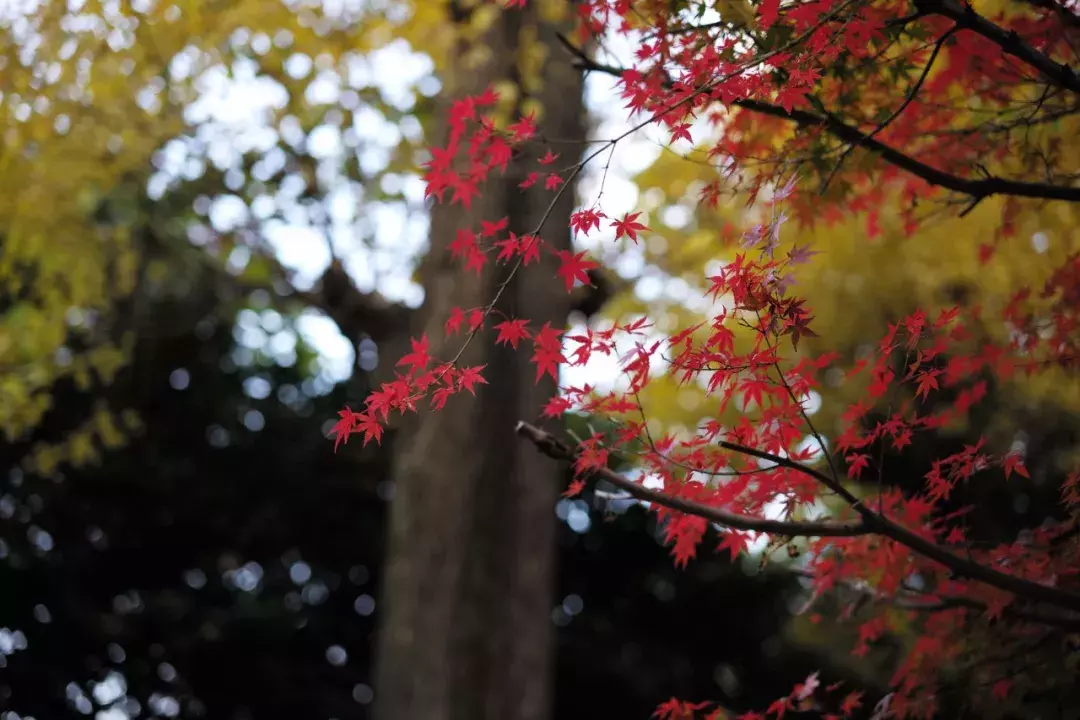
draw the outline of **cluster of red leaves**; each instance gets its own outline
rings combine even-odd
[[[919,204],[984,156],[1008,165],[1010,149],[1000,140],[1014,118],[1013,101],[1028,76],[1005,58],[1007,48],[972,22],[924,12],[911,18],[906,0],[817,0],[795,3],[763,0],[756,5],[757,32],[783,29],[783,42],[760,46],[721,23],[694,25],[686,14],[653,7],[641,33],[642,15],[629,0],[579,0],[580,37],[638,33],[636,64],[617,71],[627,112],[666,128],[672,142],[692,141],[702,118],[719,134],[707,153],[730,168],[700,191],[703,205],[717,205],[737,170],[753,203],[770,187],[771,219],[743,233],[740,253],[704,282],[704,293],[723,307],[716,315],[664,338],[655,335],[647,318],[588,327],[577,334],[497,314],[493,307],[454,308],[444,326],[448,336],[468,331],[463,347],[490,324],[496,343],[529,353],[538,379],[557,379],[560,365],[583,366],[596,354],[620,358],[624,380],[619,390],[600,394],[590,387],[563,387],[544,408],[547,419],[573,412],[609,417],[615,429],[588,437],[577,446],[570,496],[632,445],[637,467],[683,509],[654,502],[677,565],[689,563],[706,536],[709,520],[685,507],[716,509],[750,519],[723,530],[718,550],[738,557],[761,535],[753,520],[790,523],[786,538],[803,537],[812,604],[827,593],[853,589],[858,598],[845,613],[857,626],[854,653],[863,655],[890,632],[918,632],[892,678],[893,692],[875,716],[930,717],[936,711],[938,678],[966,649],[967,635],[988,623],[1012,622],[1016,638],[1058,622],[1079,624],[1078,543],[1065,541],[1080,518],[1080,473],[1070,476],[1062,491],[1062,511],[1072,520],[1035,529],[1018,542],[990,547],[969,540],[962,521],[966,509],[945,513],[941,508],[959,489],[989,474],[1027,479],[1023,451],[994,452],[982,439],[926,467],[921,491],[904,493],[879,483],[882,457],[959,422],[988,395],[987,377],[1002,380],[1048,363],[1074,364],[1080,323],[1080,256],[1074,256],[1048,280],[1034,309],[1029,291],[1015,296],[1002,317],[1016,331],[1006,346],[978,340],[979,310],[916,311],[889,327],[866,356],[856,359],[799,352],[801,338],[816,337],[811,310],[790,291],[794,269],[812,253],[799,247],[778,255],[785,203],[801,221],[829,221],[844,212],[865,212],[870,239],[881,231],[878,211],[887,187],[903,200],[903,227],[915,229]],[[433,148],[425,172],[428,196],[469,207],[493,172],[522,161],[524,144],[537,138],[531,115],[501,130],[484,113],[498,98],[490,91],[454,103],[447,147]],[[441,410],[455,394],[484,384],[483,367],[459,367],[458,358],[433,359],[423,336],[398,363],[399,375],[370,395],[362,411],[343,410],[334,431],[339,443],[355,432],[378,442],[390,413],[415,411],[422,399]],[[847,126],[901,158],[888,164],[844,163],[851,146],[829,170],[811,162],[806,172],[844,184],[843,206],[797,195],[792,174],[744,170],[741,159],[837,156],[836,118],[820,114],[823,106],[895,107],[896,77],[932,63],[941,54],[941,71],[918,79],[917,89],[887,121],[871,113]],[[546,251],[558,258],[557,281],[569,292],[598,266],[586,253],[552,249],[541,237],[542,228],[510,228],[507,217],[460,229],[448,251],[470,273],[524,271]],[[661,366],[681,382],[704,384],[717,417],[736,407],[736,422],[705,421],[695,433],[654,436],[638,398]],[[862,693],[821,686],[815,674],[761,713],[746,713],[742,720],[780,718],[792,710],[818,709],[827,717],[849,717],[862,706]],[[814,426],[804,404],[828,372],[865,390],[843,414],[843,429],[826,438]],[[570,228],[581,236],[605,228],[636,243],[649,230],[638,211],[613,219],[594,205],[573,213]],[[1037,44],[1038,52],[1051,55],[1067,48],[1068,38],[1045,20],[1024,15],[994,18],[999,26]],[[547,149],[520,185],[562,194],[582,164],[557,172],[550,167],[559,157]],[[981,124],[953,102],[961,86],[998,110],[998,125]],[[711,704],[671,700],[656,709],[660,718],[723,717]],[[899,43],[896,35],[914,21],[933,43]],[[996,700],[1009,699],[1013,682],[999,677],[990,688]],[[1016,205],[1008,205],[1001,234],[1009,233]],[[793,119],[801,126],[796,133],[782,132]],[[783,170],[791,162],[759,164]]]
[[[739,716],[739,720],[767,720],[770,716],[781,718],[790,712],[818,711],[823,720],[840,720],[851,717],[863,706],[863,693],[859,691],[845,691],[841,682],[822,687],[817,673],[813,673],[802,682],[797,684],[789,695],[776,699],[764,713],[750,711]],[[658,707],[653,716],[662,720],[693,720],[699,712],[708,710],[715,704],[710,702],[692,703],[673,698]],[[732,716],[722,707],[715,707],[709,713],[699,716],[706,720],[726,720]],[[818,696],[830,695],[837,712],[821,712]]]

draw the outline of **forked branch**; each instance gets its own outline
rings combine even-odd
[[[744,515],[705,505],[647,488],[609,469],[605,468],[594,473],[595,477],[611,483],[636,499],[652,503],[708,520],[728,528],[787,536],[853,537],[870,533],[862,522],[813,522],[783,521]],[[523,421],[517,424],[515,432],[533,443],[544,454],[557,460],[571,462],[577,457],[577,453],[552,435]]]
[[[918,0],[914,3],[918,9],[928,15],[935,14],[946,17],[956,22],[958,28],[969,30],[985,38],[999,47],[1004,52],[1018,59],[1039,72],[1049,83],[1075,93],[1080,93],[1080,76],[1068,65],[1058,62],[1022,39],[1018,33],[1005,29],[978,13],[969,5],[963,4],[958,0]]]
[[[923,180],[931,185],[966,195],[979,200],[995,195],[1002,195],[1038,199],[1080,202],[1080,187],[1041,182],[1030,182],[992,176],[975,179],[964,177],[933,167],[861,130],[830,113],[822,114],[796,108],[789,111],[778,105],[754,99],[735,99],[731,104],[746,110],[794,122],[801,127],[810,129],[819,128],[836,138],[849,144],[877,154],[882,160]],[[620,78],[624,76],[625,69],[598,62],[568,41],[564,36],[559,38],[575,57],[582,70],[597,72]]]
[[[1080,595],[1000,572],[970,559],[958,556],[931,540],[881,515],[856,499],[852,506],[861,516],[860,522],[837,522],[833,521],[803,522],[776,521],[733,513],[649,489],[609,469],[605,468],[595,472],[595,476],[611,483],[636,498],[699,517],[729,528],[789,536],[851,537],[872,534],[883,536],[949,569],[956,577],[965,577],[1013,594],[1030,602],[1044,603],[1080,613]],[[533,442],[542,453],[559,460],[574,461],[579,455],[579,451],[566,445],[550,434],[521,420],[516,427],[516,433]],[[797,470],[832,488],[836,485],[832,478],[809,466],[763,451],[732,444],[723,444],[726,448]]]

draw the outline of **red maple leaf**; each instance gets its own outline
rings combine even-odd
[[[692,703],[685,701],[681,701],[675,698],[671,698],[657,707],[652,716],[661,720],[691,720],[696,712],[706,708],[711,704],[707,702]]]
[[[474,96],[474,103],[479,106],[494,106],[498,101],[500,96],[493,86],[489,86],[488,88],[478,95]]]
[[[396,368],[405,365],[410,366],[412,371],[423,369],[430,363],[431,359],[429,352],[429,342],[426,333],[419,340],[411,339],[412,351],[404,356],[396,363]]]
[[[854,691],[847,694],[841,704],[840,710],[845,716],[849,716],[862,706],[862,701],[863,693],[858,691]]]
[[[784,697],[776,700],[768,707],[767,714],[776,716],[777,720],[784,717],[785,713],[791,706],[790,698]]]
[[[431,406],[433,410],[441,410],[445,405],[450,395],[452,395],[455,389],[452,385],[448,385],[437,388],[432,395],[431,402]]]
[[[1024,465],[1022,456],[1018,453],[1009,453],[1003,459],[1003,468],[1006,479],[1008,479],[1014,471],[1022,477],[1030,479],[1030,475]]]
[[[475,396],[475,384],[487,384],[487,382],[480,373],[486,365],[477,366],[462,368],[459,372],[458,379],[459,387],[466,390]]]
[[[935,369],[921,372],[916,378],[917,388],[916,393],[916,397],[921,397],[925,400],[928,396],[930,390],[935,390],[939,388],[939,384],[937,378],[943,371]]]
[[[512,348],[517,349],[519,342],[523,339],[530,337],[527,327],[529,321],[522,319],[515,319],[513,320],[507,320],[494,326],[494,329],[498,331],[498,335],[496,341],[499,344],[509,344]]]
[[[451,203],[460,203],[467,209],[471,208],[471,204],[474,198],[480,197],[480,191],[477,183],[470,179],[458,176],[451,181],[454,191],[453,195],[451,199]]]
[[[521,118],[518,122],[509,125],[507,129],[511,134],[513,143],[519,143],[529,139],[534,136],[536,131],[535,118],[535,113],[531,113]]]
[[[579,281],[584,284],[590,284],[588,271],[599,267],[598,263],[585,259],[586,252],[584,251],[575,254],[570,251],[558,251],[560,266],[557,272],[558,277],[562,278],[568,292],[573,289],[575,282]]]
[[[560,338],[562,331],[553,329],[549,323],[545,323],[543,327],[534,334],[533,338],[534,352],[531,360],[537,365],[536,381],[538,384],[545,374],[549,374],[557,383],[559,365],[565,361],[562,355],[562,344]]]
[[[573,407],[573,403],[566,397],[557,395],[549,399],[545,405],[542,414],[543,417],[560,417]]]
[[[539,261],[540,257],[540,248],[543,241],[538,236],[532,235],[525,235],[520,238],[520,245],[523,256],[523,264],[527,267],[532,261]]]
[[[513,158],[513,148],[500,137],[494,137],[489,142],[485,150],[487,157],[487,169],[499,168],[504,174],[508,167],[509,163]]]
[[[758,7],[759,29],[766,30],[774,24],[778,18],[779,12],[779,0],[763,0]]]
[[[521,189],[527,189],[537,183],[542,175],[543,174],[539,172],[534,171],[529,173],[523,181],[519,183],[518,187]]]
[[[354,432],[364,432],[363,446],[366,446],[373,438],[377,444],[381,444],[381,439],[383,432],[383,425],[371,414],[364,412],[354,414],[355,425]]]
[[[499,232],[507,228],[509,223],[509,218],[506,216],[497,221],[491,221],[481,220],[481,236],[486,238],[495,236]]]
[[[496,259],[497,262],[505,262],[512,258],[518,253],[520,245],[518,237],[512,232],[509,238],[499,241],[497,241],[493,244],[500,249]]]
[[[734,530],[730,530],[723,535],[723,539],[717,548],[718,552],[729,550],[732,561],[737,560],[739,555],[746,551],[749,543],[747,534]]]
[[[467,256],[470,251],[478,247],[475,233],[463,229],[459,229],[456,234],[455,239],[449,243],[447,247],[451,253],[451,257],[456,259],[462,256]]]
[[[593,229],[599,229],[601,220],[607,217],[605,214],[595,209],[590,208],[578,211],[572,214],[570,218],[570,227],[576,232],[586,235]]]
[[[582,479],[574,479],[569,484],[567,488],[562,495],[566,498],[572,498],[581,494],[585,487],[585,481]]]
[[[450,315],[445,323],[445,332],[448,336],[459,332],[461,325],[465,318],[464,312],[462,308],[456,306],[451,308]]]
[[[478,275],[482,272],[483,268],[487,261],[487,256],[475,245],[469,249],[466,264],[466,271],[475,270]]]
[[[616,229],[616,239],[620,239],[625,234],[636,243],[638,242],[637,232],[641,231],[648,230],[647,226],[635,221],[642,213],[639,212],[625,215],[621,220],[613,220],[610,225]]]
[[[862,471],[868,467],[870,459],[869,454],[859,454],[851,455],[846,458],[848,465],[848,477],[855,479],[859,477]]]
[[[679,123],[672,128],[671,141],[673,143],[683,138],[689,142],[693,141],[690,131],[691,129],[691,125],[687,123]]]
[[[330,432],[335,437],[334,448],[335,453],[340,443],[347,443],[349,435],[356,430],[356,414],[348,406],[343,410],[339,411],[339,420],[335,423]]]

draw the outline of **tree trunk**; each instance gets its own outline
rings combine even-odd
[[[395,438],[395,495],[391,505],[389,553],[378,611],[381,617],[374,709],[379,720],[529,720],[549,717],[553,654],[553,601],[558,465],[518,441],[513,431],[517,419],[535,418],[555,388],[549,377],[537,386],[528,348],[495,347],[492,332],[475,337],[460,359],[461,366],[485,365],[486,386],[453,397],[441,412],[422,410]],[[445,339],[443,327],[452,307],[480,308],[492,301],[509,268],[491,262],[479,278],[451,259],[447,247],[459,228],[479,229],[479,220],[509,217],[510,229],[520,234],[535,231],[555,194],[540,187],[518,189],[527,169],[513,165],[505,178],[494,174],[470,211],[442,204],[433,208],[430,252],[421,270],[427,298],[412,330],[415,337],[427,333],[435,359],[453,359],[464,341],[463,335]],[[488,57],[478,66],[465,64],[464,46],[450,59],[439,118],[445,120],[451,99],[480,92],[497,81],[518,79],[519,40],[525,27],[536,33],[549,54],[542,71],[540,133],[557,138],[583,138],[582,78],[561,53],[553,30],[540,22],[534,2],[525,10],[503,11],[480,42]],[[508,316],[526,318],[535,329],[547,321],[562,329],[570,309],[570,298],[555,281],[556,263],[549,255],[519,272],[500,298],[497,309]],[[571,246],[568,224],[575,197],[569,187],[550,215],[541,234],[547,242],[562,250]],[[444,126],[433,142],[445,145],[448,131]]]

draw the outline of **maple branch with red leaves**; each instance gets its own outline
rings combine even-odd
[[[879,133],[895,121],[914,100],[923,86],[944,44],[955,34],[959,26],[955,25],[940,36],[933,46],[931,54],[918,78],[907,93],[901,104],[887,117],[883,120],[868,134],[863,142],[870,142]],[[834,177],[841,169],[844,163],[857,146],[851,143],[838,160],[832,171],[822,184],[820,193],[824,194]]]
[[[538,382],[549,374],[558,384],[560,365],[584,367],[592,355],[616,356],[629,387],[623,391],[563,387],[546,403],[541,416],[554,419],[572,412],[614,419],[638,410],[643,418],[568,444],[524,421],[515,430],[548,456],[574,464],[575,478],[565,495],[578,494],[588,478],[600,478],[657,512],[678,567],[694,556],[711,523],[726,529],[719,551],[739,556],[758,532],[805,544],[816,593],[852,584],[873,599],[922,618],[901,628],[879,607],[860,628],[859,652],[887,632],[918,633],[896,674],[890,712],[903,717],[933,709],[941,672],[966,647],[965,632],[997,631],[999,619],[1077,631],[1080,606],[1070,532],[1040,526],[1028,541],[983,538],[950,508],[977,472],[1030,479],[1022,450],[984,449],[984,437],[933,461],[928,473],[885,482],[886,446],[901,452],[918,432],[931,435],[961,419],[988,396],[986,376],[1007,378],[1017,357],[1031,370],[1036,349],[1058,359],[1074,355],[1080,259],[1065,262],[1042,292],[1055,299],[1051,334],[1018,295],[1001,316],[1018,338],[971,348],[970,325],[956,320],[959,307],[944,308],[933,322],[919,308],[890,327],[870,355],[838,366],[839,352],[807,355],[799,338],[818,337],[806,299],[789,295],[790,269],[809,258],[805,247],[780,255],[780,226],[788,215],[775,206],[793,195],[800,222],[831,221],[846,208],[823,204],[794,191],[798,170],[808,164],[829,178],[845,169],[847,212],[866,214],[868,238],[882,232],[879,214],[888,204],[882,180],[901,197],[904,233],[921,225],[914,208],[943,190],[969,198],[968,211],[987,196],[1006,196],[1002,223],[1015,232],[1017,198],[1080,202],[1080,177],[1056,151],[1068,138],[1041,137],[1080,106],[1065,96],[1080,87],[1071,68],[1053,58],[1076,54],[1052,17],[985,18],[957,0],[917,0],[915,15],[906,1],[831,0],[809,3],[754,2],[744,25],[710,36],[706,26],[682,27],[689,13],[659,7],[638,18],[632,3],[585,0],[575,4],[582,40],[578,47],[559,36],[581,69],[620,77],[629,112],[626,132],[590,145],[570,167],[552,170],[557,157],[528,115],[502,130],[494,119],[475,112],[498,102],[494,89],[456,101],[450,110],[450,139],[425,166],[426,195],[468,207],[493,169],[528,159],[521,144],[535,140],[546,151],[519,187],[539,185],[560,200],[586,165],[644,127],[659,126],[672,142],[695,142],[696,122],[708,119],[722,134],[707,151],[725,163],[699,193],[704,206],[716,208],[722,196],[745,192],[752,206],[766,193],[767,218],[742,234],[740,251],[708,279],[704,297],[724,306],[701,323],[672,333],[642,317],[569,333],[485,307],[451,308],[446,335],[470,328],[462,350],[494,319],[494,343],[516,349],[529,342]],[[390,412],[413,412],[424,397],[439,411],[451,395],[484,384],[483,367],[457,368],[461,352],[448,362],[434,361],[425,334],[397,364],[407,370],[369,396],[363,413],[346,409],[333,429],[340,443],[353,431],[377,442]],[[480,218],[480,232],[461,227],[448,252],[479,272],[490,255],[508,271],[494,298],[544,249],[557,258],[556,281],[573,295],[597,281],[598,263],[585,252],[551,247],[538,237],[551,213],[550,206],[532,235],[500,237],[509,221]],[[656,372],[699,384],[720,406],[695,433],[669,426],[654,440],[638,396]],[[865,393],[846,407],[826,443],[801,402],[839,371],[843,382],[866,382]],[[606,215],[598,198],[570,215],[570,231],[584,237],[609,221],[616,241],[650,233],[648,208]],[[622,69],[594,61],[579,47],[608,31],[630,33],[644,24],[634,68]],[[625,454],[641,457],[646,471],[663,478],[667,489],[653,490],[607,467],[609,457]],[[1080,527],[1080,477],[1072,472],[1060,490],[1068,527]],[[809,699],[818,684],[816,674],[766,711],[779,716]],[[833,496],[840,500],[832,517],[796,522],[796,511]],[[706,706],[672,699],[659,715],[686,714]],[[841,168],[856,147],[884,162]],[[795,363],[787,372],[779,341],[789,334]],[[742,324],[757,339],[737,346],[732,323]],[[861,485],[877,448],[878,485]],[[671,350],[667,368],[651,365],[665,342]],[[685,472],[725,479],[682,483]],[[840,708],[847,717],[860,704],[856,693]],[[1028,0],[1029,4],[1058,12],[1055,0]],[[1024,136],[1018,149],[1007,144],[1018,128]],[[786,508],[776,520],[768,509],[778,503]],[[828,463],[816,463],[815,439]],[[467,168],[457,167],[461,149],[467,151]],[[626,337],[635,344],[627,351],[615,346]],[[1017,636],[1032,635],[1032,627],[1014,627]],[[922,19],[923,27],[894,32]],[[726,227],[717,241],[734,240]],[[760,261],[742,252],[757,247]],[[723,187],[737,173],[735,190]]]
[[[924,613],[942,612],[960,608],[986,613],[991,609],[988,604],[971,598],[955,595],[919,591],[905,586],[902,593],[898,595],[889,595],[878,591],[864,583],[850,580],[842,580],[837,583],[847,590],[871,601],[884,603],[902,610]],[[1038,610],[1017,608],[1010,606],[1000,609],[1001,614],[1010,620],[1052,627],[1073,632],[1080,632],[1080,616],[1074,617],[1050,614]],[[805,570],[794,569],[789,571],[796,576],[812,580],[816,577],[813,573]],[[799,613],[805,613],[813,605],[812,599]]]
[[[873,137],[873,133],[864,132],[829,113],[822,115],[811,111],[795,108],[788,110],[778,105],[750,98],[735,98],[730,104],[749,111],[793,122],[804,128],[822,128],[836,138],[879,155],[882,160],[923,180],[929,184],[981,200],[996,195],[1073,202],[1080,202],[1080,187],[1014,180],[989,175],[981,179],[973,179],[953,174],[927,164]],[[625,75],[626,69],[604,64],[594,60],[564,37],[560,40],[575,54],[580,68],[621,78]]]
[[[966,29],[978,34],[998,46],[1001,50],[1040,72],[1042,76],[1057,86],[1075,93],[1080,93],[1080,76],[1068,65],[1056,61],[1023,40],[1017,32],[1005,29],[976,12],[971,5],[955,0],[915,0],[915,7],[928,16],[939,15],[953,20],[959,29]]]
[[[792,469],[811,477],[845,498],[863,520],[857,523],[813,522],[799,523],[744,516],[679,498],[646,488],[609,469],[593,471],[600,478],[608,481],[637,498],[711,521],[729,528],[789,536],[852,537],[870,534],[882,535],[951,570],[955,577],[976,580],[1034,602],[1041,602],[1080,612],[1080,595],[1030,581],[1000,572],[969,559],[961,557],[869,508],[830,476],[812,467],[769,452],[717,439],[717,444],[726,449]],[[568,461],[576,460],[579,453],[546,432],[521,420],[515,429],[518,434],[532,442],[545,454],[552,458]]]
[[[639,500],[649,502],[710,521],[728,528],[794,537],[803,536],[832,537],[856,537],[872,532],[861,522],[807,522],[773,520],[735,513],[673,496],[647,488],[609,469],[603,468],[593,472],[594,476],[612,484]],[[518,434],[532,442],[542,453],[556,460],[571,461],[577,458],[577,453],[552,435],[522,420],[514,429]]]

